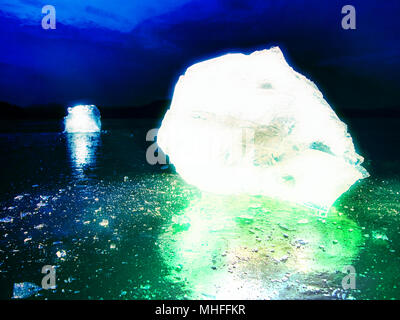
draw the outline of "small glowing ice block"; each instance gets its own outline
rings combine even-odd
[[[68,115],[64,119],[65,128],[65,132],[70,133],[100,132],[101,128],[100,112],[96,106],[92,105],[79,105],[72,107],[68,108]]]
[[[195,64],[187,69],[176,85],[170,108],[165,115],[157,139],[159,147],[168,155],[177,172],[189,183],[205,191],[221,194],[241,194],[262,195],[298,203],[327,212],[335,200],[358,180],[370,176],[362,166],[363,158],[357,154],[346,125],[338,118],[314,83],[291,68],[277,46],[267,50],[257,51],[249,55],[237,53],[229,54]]]

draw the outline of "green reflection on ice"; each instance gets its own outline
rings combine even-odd
[[[186,209],[174,215],[171,224],[160,237],[161,254],[171,270],[171,279],[177,282],[186,282],[189,298],[244,299],[253,299],[278,298],[282,290],[286,288],[285,297],[296,297],[299,293],[288,294],[287,290],[303,281],[292,282],[296,279],[301,280],[315,273],[332,273],[342,270],[345,265],[351,264],[363,242],[360,229],[357,224],[332,208],[327,218],[319,217],[310,209],[260,197],[242,196],[221,196],[205,194],[192,201]]]

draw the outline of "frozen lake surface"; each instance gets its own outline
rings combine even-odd
[[[63,134],[61,122],[25,122],[2,124],[0,136],[1,167],[0,206],[0,299],[12,298],[14,284],[28,282],[40,286],[43,275],[41,271],[44,265],[56,265],[56,290],[38,290],[30,299],[343,299],[400,299],[398,267],[400,263],[400,188],[399,151],[389,148],[400,141],[399,120],[377,119],[355,119],[348,121],[356,146],[366,160],[365,166],[372,176],[357,183],[334,204],[327,217],[321,217],[306,208],[262,197],[234,197],[205,194],[187,184],[172,170],[146,164],[145,150],[151,143],[145,140],[146,132],[158,124],[143,120],[105,120],[100,134]],[[343,266],[353,266],[356,272],[356,289],[342,289]]]

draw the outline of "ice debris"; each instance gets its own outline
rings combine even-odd
[[[14,283],[12,300],[13,299],[22,299],[27,298],[42,290],[42,288],[33,283],[28,282],[24,282],[22,283]]]

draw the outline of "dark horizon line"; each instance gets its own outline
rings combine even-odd
[[[63,119],[67,113],[68,106],[60,103],[37,104],[26,107],[16,106],[18,105],[0,101],[0,120],[12,120]],[[140,105],[108,106],[97,106],[100,110],[102,119],[113,118],[162,118],[165,113],[169,108],[171,101],[170,99],[158,99],[146,104]],[[400,106],[362,109],[361,107],[339,107],[335,106],[334,110],[339,117],[347,117],[351,118],[360,117],[381,117],[379,118],[393,117],[397,118],[400,117]]]
[[[36,119],[61,119],[67,115],[67,110],[70,105],[59,103],[36,104],[25,107],[23,107],[5,102],[0,101],[0,119],[13,119],[17,120],[19,119],[23,120]],[[117,118],[121,117],[136,118],[134,117],[143,118],[154,118],[162,116],[169,107],[171,100],[169,99],[158,99],[148,103],[140,105],[110,106],[105,105],[101,106],[95,105],[100,109],[101,117],[104,118]]]

